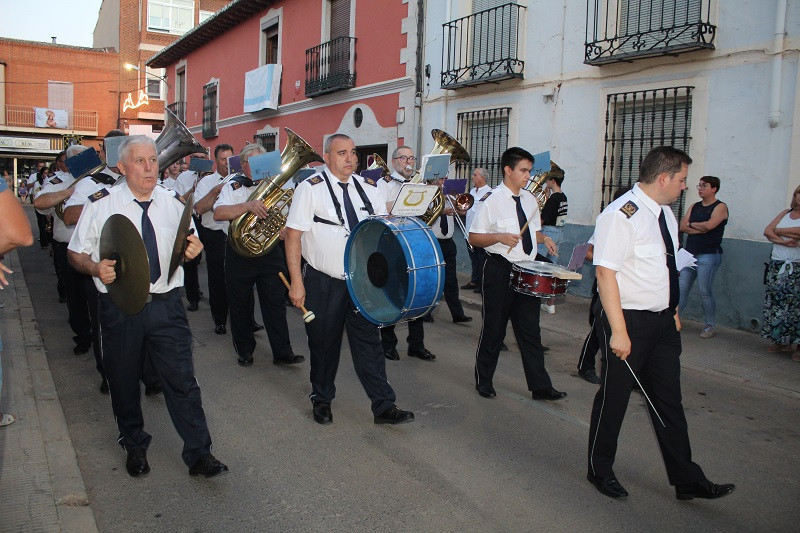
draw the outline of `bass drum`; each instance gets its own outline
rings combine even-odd
[[[350,234],[345,250],[344,265],[348,290],[359,312],[369,321],[381,327],[421,317],[430,312],[442,298],[445,268],[442,251],[435,236],[426,224],[417,218],[387,215],[371,217],[360,222]]]

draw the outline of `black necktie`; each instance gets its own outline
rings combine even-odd
[[[443,236],[446,236],[449,230],[449,225],[448,223],[447,216],[443,214],[440,217],[440,229],[442,233]]]
[[[351,200],[348,193],[348,183],[339,182],[338,185],[342,187],[343,193],[343,202],[348,223],[349,229],[351,232],[358,223],[358,218]]]
[[[659,223],[660,229],[667,253],[666,261],[669,273],[670,296],[669,299],[669,308],[674,311],[679,303],[679,275],[676,266],[675,253],[672,239],[669,232],[666,222],[666,218],[662,209],[659,218]]]
[[[151,201],[142,202],[134,200],[143,210],[141,222],[142,232],[142,238],[144,242],[149,261],[150,273],[150,282],[154,283],[159,279],[161,272],[155,231],[151,221],[148,215],[148,210],[151,204]]]
[[[524,227],[527,222],[527,218],[521,204],[521,198],[517,196],[512,196],[512,197],[516,203],[516,210],[520,228]],[[526,227],[521,236],[525,254],[529,255],[533,249],[533,245],[529,228]]]

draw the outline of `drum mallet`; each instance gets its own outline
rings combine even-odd
[[[311,311],[309,311],[301,304],[300,308],[303,313],[303,319],[305,323],[308,323],[315,319],[315,314]],[[282,272],[277,272],[280,278],[289,291],[291,287],[288,281]]]

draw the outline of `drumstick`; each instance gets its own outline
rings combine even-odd
[[[530,222],[531,218],[528,218],[527,220],[521,229],[519,236],[520,240],[521,239]],[[508,254],[509,253],[513,250],[514,246],[510,246],[506,253]]]
[[[308,323],[315,319],[315,314],[311,311],[309,311],[302,305],[299,306],[303,314],[303,318],[304,322]],[[288,281],[282,272],[277,272],[280,278],[289,291],[291,287]]]

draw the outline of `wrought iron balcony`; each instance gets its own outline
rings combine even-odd
[[[186,102],[180,101],[167,105],[167,109],[169,109],[181,122],[185,124],[185,120]],[[165,116],[165,122],[168,123],[169,121],[169,116],[167,113]]]
[[[310,97],[317,96],[354,87],[356,79],[355,64],[355,51],[356,37],[340,37],[306,50],[306,65],[305,96]]]
[[[5,105],[6,120],[5,125],[10,127],[31,128],[37,127],[35,123],[35,111],[33,106]],[[68,122],[66,127],[60,129],[67,129],[75,131],[92,132],[96,135],[98,127],[98,112],[94,111],[68,110]],[[54,129],[51,127],[47,126],[40,129]]]
[[[443,50],[441,82],[441,88],[452,89],[513,78],[523,78],[524,63],[519,50],[520,20],[526,8],[512,2],[497,7],[481,11],[443,24]]]
[[[703,49],[714,49],[714,42],[716,26],[709,22],[710,0],[587,0],[585,58],[584,63],[596,66],[616,62],[627,61],[647,57],[670,55]]]

